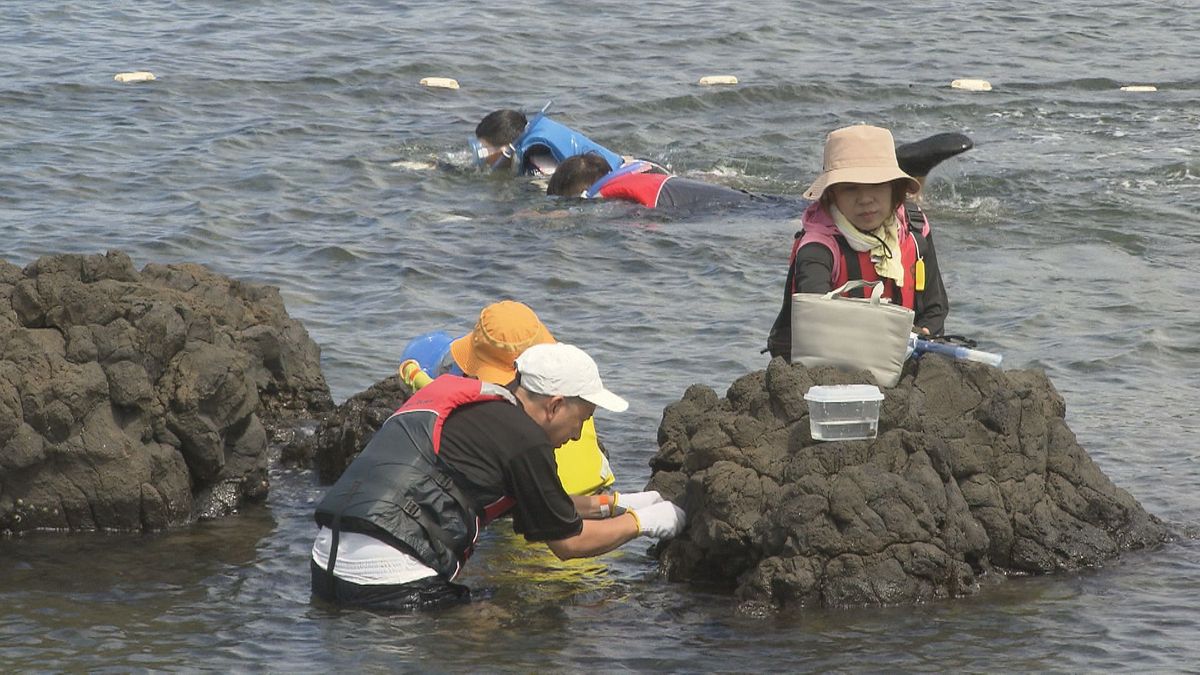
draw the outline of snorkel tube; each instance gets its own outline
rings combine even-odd
[[[398,368],[397,374],[401,381],[407,385],[412,392],[415,392],[432,382],[432,378],[422,369],[417,361],[409,359],[401,362]]]

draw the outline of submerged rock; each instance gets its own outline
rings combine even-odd
[[[55,530],[155,530],[190,521],[194,517],[217,517],[267,493],[267,427],[332,408],[332,400],[319,366],[319,350],[299,323],[288,317],[276,288],[233,281],[194,264],[148,265],[139,273],[125,253],[111,252],[105,255],[59,255],[43,257],[23,269],[0,260],[0,531]]]
[[[325,416],[310,435],[296,438],[283,447],[283,461],[301,467],[312,466],[317,472],[319,481],[324,485],[335,482],[381,426],[411,395],[409,388],[396,376],[390,376],[348,399]]]
[[[871,383],[869,374],[790,365],[781,359],[734,382],[723,400],[707,387],[696,385],[664,411],[650,486],[685,505],[690,523],[682,535],[656,550],[669,578],[701,585],[731,587],[747,611],[786,606],[851,606],[913,603],[972,594],[986,574],[1039,574],[1078,569],[1103,563],[1125,550],[1156,544],[1168,538],[1168,529],[1100,471],[1065,423],[1065,402],[1042,372],[1000,369],[928,355],[908,366],[898,386],[886,390],[875,440],[821,442],[812,440],[805,393],[812,384]]]

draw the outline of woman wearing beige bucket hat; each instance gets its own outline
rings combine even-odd
[[[857,125],[833,130],[825,143],[822,171],[803,196],[814,201],[802,215],[802,229],[793,240],[782,308],[767,340],[771,356],[791,357],[791,297],[793,293],[826,293],[852,280],[883,281],[885,297],[916,312],[914,331],[933,336],[942,334],[949,305],[938,266],[928,221],[917,205],[905,202],[908,195],[918,192],[922,185],[899,168],[892,132],[880,127]]]

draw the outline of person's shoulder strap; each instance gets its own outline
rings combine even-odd
[[[833,237],[837,242],[840,250],[835,254],[835,258],[840,257],[845,266],[846,280],[857,280],[863,278],[862,268],[858,252],[853,249],[846,238],[842,236]],[[834,282],[835,288],[840,277],[836,273]],[[868,289],[864,288],[862,294],[864,297],[868,295]]]
[[[902,210],[910,231],[919,234],[923,237],[928,237],[931,231],[931,227],[927,216],[916,202],[910,200],[903,203]]]

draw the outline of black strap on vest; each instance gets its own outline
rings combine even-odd
[[[332,577],[335,566],[340,541],[341,519],[347,505],[350,499],[358,490],[361,484],[361,481],[355,481],[342,500],[342,504],[335,515],[330,526],[332,533],[332,539],[331,546],[326,568],[326,570]]]
[[[403,511],[414,520],[431,540],[436,540],[449,550],[454,552],[456,545],[453,539],[410,497],[403,507]]]
[[[860,257],[841,234],[834,237],[839,244],[848,280],[863,279]],[[892,286],[891,301],[898,306],[903,306],[902,289],[893,282]],[[871,291],[869,287],[865,287],[860,290],[862,298],[869,297]]]
[[[474,518],[478,526],[479,520],[472,502],[448,473],[448,468],[438,459],[439,470],[434,477],[435,483],[445,491],[458,506],[466,518]],[[468,546],[464,553],[469,556],[473,548],[473,543]]]
[[[457,505],[466,517],[473,517],[475,511],[471,502],[448,474],[448,468],[433,450],[432,467],[432,479]],[[453,553],[457,548],[452,537],[410,497],[402,509],[425,531],[427,537],[435,539]],[[426,447],[415,440],[406,425],[400,424],[401,428],[414,448]],[[432,430],[431,430],[428,447],[432,450],[433,446]]]

